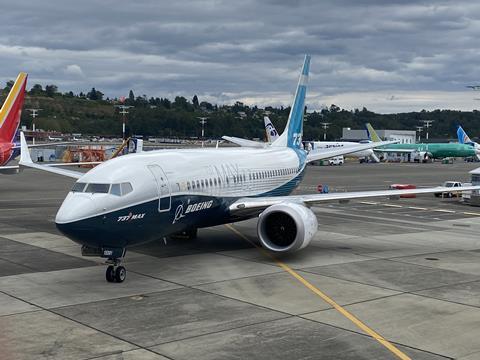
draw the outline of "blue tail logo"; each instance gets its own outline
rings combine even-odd
[[[459,124],[457,131],[458,142],[462,144],[473,144],[473,142],[469,137],[467,134]]]
[[[271,144],[272,146],[296,148],[301,149],[301,144],[303,132],[303,118],[305,106],[305,99],[307,87],[310,64],[310,56],[306,54],[302,70],[297,87],[293,104],[289,116],[285,130],[279,138]]]

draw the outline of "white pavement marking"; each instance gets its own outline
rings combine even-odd
[[[442,209],[434,209],[432,210],[438,212],[450,213],[454,213],[456,212],[452,210]]]
[[[402,205],[390,204],[382,204],[383,206],[388,207],[402,208],[403,207]]]
[[[411,206],[407,207],[410,209],[417,210],[428,210],[427,208],[419,207]]]
[[[379,203],[377,202],[372,202],[364,201],[360,201],[361,204],[373,205],[377,205]]]

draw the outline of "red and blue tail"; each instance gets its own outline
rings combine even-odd
[[[18,76],[4,103],[0,110],[0,142],[13,143],[17,131],[20,123],[21,113],[24,101],[27,78],[27,74],[22,72]]]

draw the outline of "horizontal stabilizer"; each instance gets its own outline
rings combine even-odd
[[[256,141],[239,138],[238,137],[222,136],[222,139],[226,140],[233,143],[243,147],[263,148],[267,145],[264,143],[258,142]]]
[[[54,167],[45,165],[41,165],[33,162],[30,156],[29,149],[23,132],[20,132],[21,149],[19,167],[20,165],[20,169],[24,167],[27,168],[31,168],[48,172],[77,179],[83,176],[85,173]]]

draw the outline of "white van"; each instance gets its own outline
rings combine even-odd
[[[339,156],[331,158],[328,161],[329,165],[343,165],[344,163],[344,157],[342,156]]]

